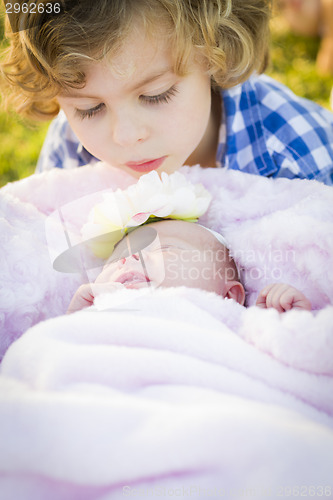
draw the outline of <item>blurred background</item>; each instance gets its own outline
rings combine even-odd
[[[269,67],[266,73],[288,86],[298,95],[312,100],[330,110],[330,97],[333,84],[333,73],[322,71],[318,66],[317,56],[322,48],[320,34],[321,28],[312,30],[310,34],[299,34],[299,30],[292,23],[294,13],[285,12],[286,4],[299,3],[303,0],[279,0],[279,4],[276,9],[271,24],[271,59]],[[34,170],[49,123],[27,123],[13,113],[5,112],[1,106],[1,95],[0,97],[0,186],[32,174]],[[4,5],[0,2],[0,56],[6,46],[4,38]],[[296,11],[296,19],[299,19]],[[305,25],[302,20],[301,26]]]

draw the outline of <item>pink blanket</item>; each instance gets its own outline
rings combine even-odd
[[[286,496],[332,497],[333,423],[333,190],[316,182],[279,180],[275,181],[230,171],[184,167],[182,171],[194,182],[201,182],[213,193],[213,202],[201,222],[224,233],[240,269],[248,292],[248,308],[203,291],[181,288],[150,291],[127,290],[100,296],[94,307],[70,316],[63,315],[71,295],[80,281],[80,277],[53,271],[46,246],[44,225],[47,214],[62,203],[106,187],[125,186],[134,181],[101,165],[70,172],[50,172],[8,186],[0,191],[0,201],[4,218],[1,222],[1,267],[5,285],[1,290],[2,351],[17,337],[4,356],[0,374],[0,497],[10,500],[55,499],[118,499],[124,496],[179,496],[195,498],[275,498]],[[311,300],[314,311],[291,311],[282,315],[273,310],[262,310],[252,305],[259,290],[271,281],[285,281],[301,289]]]

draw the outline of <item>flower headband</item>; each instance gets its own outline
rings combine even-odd
[[[207,210],[211,200],[211,194],[200,184],[192,184],[179,171],[169,175],[163,171],[160,178],[155,170],[141,177],[137,183],[124,190],[118,189],[114,192],[103,194],[104,200],[93,207],[89,214],[87,223],[83,227],[81,231],[83,239],[93,241],[91,248],[94,254],[100,258],[106,258],[110,256],[117,242],[135,227],[162,219],[178,219],[190,222],[196,222]]]

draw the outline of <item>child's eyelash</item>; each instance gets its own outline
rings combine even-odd
[[[178,89],[175,85],[165,92],[155,96],[147,96],[143,95],[139,98],[147,104],[154,104],[167,103],[178,93]],[[85,110],[76,109],[75,112],[81,119],[89,118],[93,117],[104,109],[105,105],[102,103],[95,107]]]
[[[102,103],[96,106],[96,107],[85,110],[76,109],[75,112],[79,117],[79,118],[83,119],[87,118],[91,118],[101,111],[104,107],[104,104]]]
[[[169,89],[165,92],[155,96],[146,96],[144,95],[140,96],[140,99],[149,104],[153,104],[168,103],[178,92],[178,87],[174,85]]]

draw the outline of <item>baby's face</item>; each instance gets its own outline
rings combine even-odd
[[[204,228],[196,224],[182,221],[167,220],[140,227],[124,238],[117,246],[113,254],[96,280],[99,283],[112,282],[121,283],[127,288],[156,287],[160,286],[167,287],[186,286],[192,288],[198,288],[224,296],[225,279],[235,279],[235,276],[225,276],[229,259],[227,249],[210,233]]]

